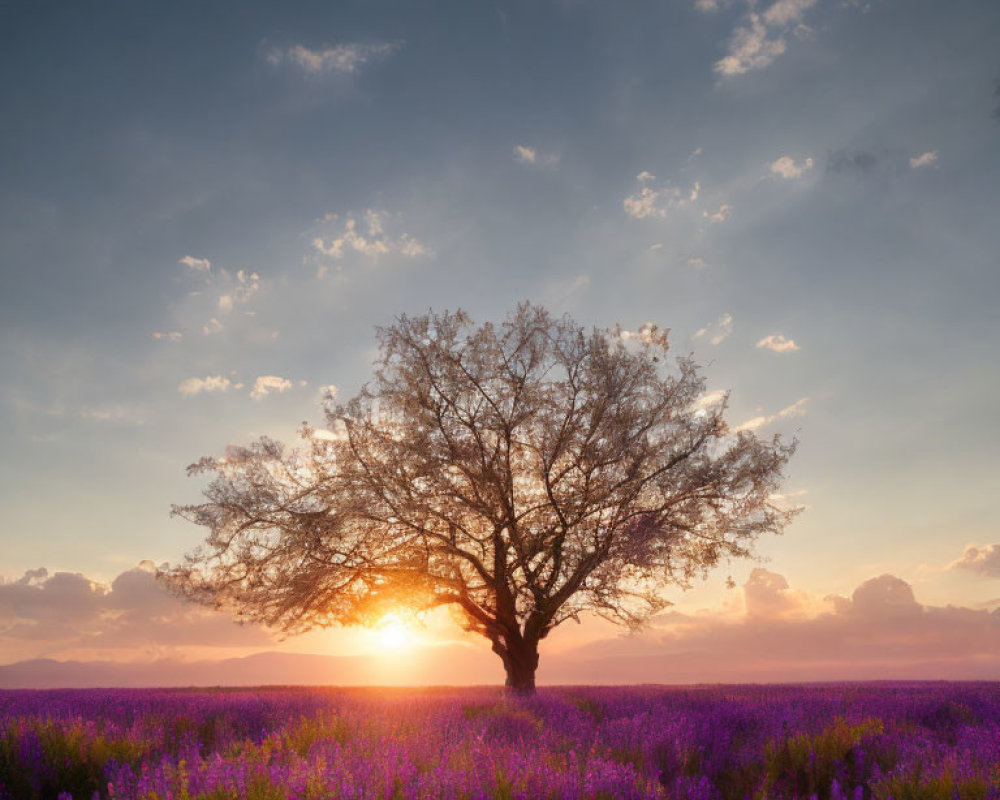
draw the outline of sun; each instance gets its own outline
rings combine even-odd
[[[399,651],[413,646],[416,642],[416,634],[398,615],[391,613],[383,617],[376,625],[374,630],[379,646],[386,651]]]

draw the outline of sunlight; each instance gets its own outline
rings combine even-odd
[[[395,613],[390,613],[383,617],[375,627],[375,631],[380,648],[387,651],[397,651],[411,647],[416,643],[417,637],[415,631],[411,628]]]

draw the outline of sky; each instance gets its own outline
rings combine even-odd
[[[98,2],[83,4],[14,0],[0,4],[0,486],[0,665],[32,658],[109,661],[223,659],[274,650],[345,657],[426,652],[439,667],[459,648],[482,655],[445,614],[414,630],[321,632],[285,641],[166,596],[152,577],[156,565],[179,562],[205,532],[169,514],[171,505],[197,502],[202,484],[184,474],[187,464],[264,434],[292,442],[302,421],[319,424],[324,390],[352,397],[371,374],[376,328],[404,313],[463,308],[478,321],[498,320],[527,299],[589,326],[668,327],[674,352],[702,363],[710,392],[730,390],[730,423],[801,442],[787,473],[785,502],[805,508],[783,536],[760,542],[760,560],[725,564],[634,637],[591,619],[556,631],[543,647],[541,679],[557,682],[826,679],[840,677],[1000,677],[1000,515],[997,511],[1000,253],[1000,5],[990,0],[525,0],[521,2]],[[501,676],[499,664],[484,660],[471,679],[430,669],[426,681],[488,682]]]

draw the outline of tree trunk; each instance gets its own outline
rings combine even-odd
[[[505,689],[516,696],[532,696],[536,693],[535,676],[539,659],[537,642],[523,640],[513,645],[504,647],[500,654],[503,661],[506,673]]]

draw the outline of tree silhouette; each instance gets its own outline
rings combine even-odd
[[[326,429],[303,428],[304,447],[293,450],[267,438],[188,467],[191,474],[214,474],[202,504],[175,507],[174,513],[209,529],[206,544],[165,576],[182,593],[197,600],[236,609],[253,619],[296,632],[318,626],[371,623],[392,610],[453,606],[465,627],[486,637],[504,664],[507,687],[520,694],[533,694],[540,642],[554,627],[587,611],[635,627],[666,605],[661,590],[707,572],[722,557],[750,555],[753,542],[763,533],[780,532],[792,514],[771,502],[794,446],[729,429],[723,418],[726,401],[706,402],[700,369],[687,357],[666,364],[667,333],[649,324],[639,331],[587,329],[525,302],[501,324],[476,326],[463,311],[401,318],[378,331],[381,350],[373,381],[345,405],[326,399]]]

